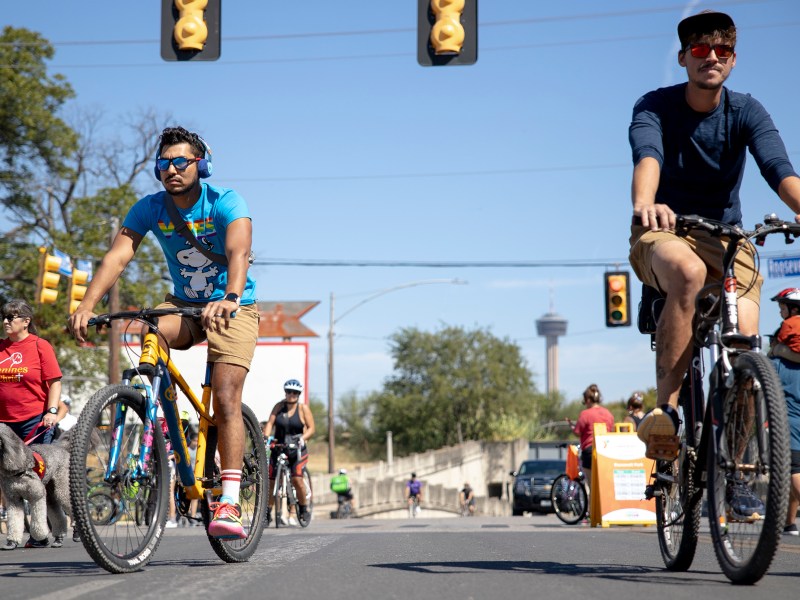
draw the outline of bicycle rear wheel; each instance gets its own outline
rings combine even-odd
[[[151,452],[144,475],[133,472],[138,459],[145,415],[145,402],[140,392],[132,387],[120,385],[110,385],[97,392],[86,405],[73,429],[70,444],[70,495],[74,524],[87,551],[97,564],[112,573],[126,573],[140,570],[151,560],[163,536],[169,501],[169,475],[165,442],[159,428],[154,428]],[[121,431],[121,446],[116,465],[111,470],[107,469],[114,435],[114,419],[118,405],[122,409],[124,425]],[[103,492],[114,505],[113,515],[99,509],[97,490],[98,483],[103,486]],[[143,499],[151,506],[153,518],[143,520],[135,515],[135,508]],[[106,471],[112,474],[104,479]]]
[[[717,417],[720,423],[716,436],[709,436],[708,474],[709,516],[714,549],[721,568],[727,577],[735,583],[754,584],[767,572],[778,547],[786,515],[789,489],[789,437],[785,401],[780,382],[769,360],[762,354],[747,352],[737,357],[733,369],[733,384],[729,390],[719,390],[725,394],[721,401],[721,412]]]
[[[588,508],[588,503],[587,494],[585,488],[581,482],[571,479],[567,474],[561,474],[554,480],[551,490],[551,502],[557,517],[563,522],[570,525],[576,524],[582,520],[585,516]]]
[[[266,451],[260,426],[252,410],[243,403],[242,413],[245,430],[245,448],[242,466],[242,476],[239,499],[242,523],[246,534],[245,539],[224,540],[208,536],[211,545],[216,554],[223,560],[230,563],[247,561],[257,549],[262,533],[268,503],[267,488],[269,484]],[[206,457],[206,473],[214,482],[214,487],[221,487],[221,473],[214,460],[217,444],[216,435],[208,443]],[[208,507],[204,501],[203,511],[208,514]],[[205,518],[207,524],[210,518]]]
[[[305,490],[306,509],[306,513],[304,517],[301,517],[298,513],[298,523],[305,528],[311,523],[313,511],[313,492],[310,475],[307,469],[304,466],[303,471],[303,478]]]

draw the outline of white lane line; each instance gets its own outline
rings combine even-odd
[[[250,562],[256,562],[263,566],[271,568],[278,568],[302,558],[327,546],[340,540],[341,536],[336,535],[326,536],[316,537],[292,540],[291,545],[282,547],[278,551],[274,548],[268,548],[260,549]]]
[[[112,575],[108,578],[100,581],[93,581],[60,590],[32,598],[29,600],[70,600],[81,597],[89,593],[98,591],[111,586],[124,582],[126,580],[120,579],[111,579]]]

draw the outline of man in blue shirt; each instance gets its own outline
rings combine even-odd
[[[629,133],[634,165],[632,191],[634,222],[631,229],[630,263],[641,281],[667,295],[656,334],[656,366],[658,407],[645,416],[637,432],[646,444],[650,435],[676,435],[677,409],[680,385],[691,355],[691,337],[696,295],[707,282],[720,279],[725,241],[695,232],[685,238],[674,235],[676,214],[694,214],[736,225],[742,217],[739,193],[747,149],[753,156],[765,180],[795,214],[800,213],[800,180],[792,167],[776,127],[762,105],[749,95],[733,92],[723,85],[736,64],[736,28],[731,17],[724,13],[707,11],[683,19],[678,26],[679,43],[678,62],[687,72],[687,83],[652,91],[636,101]],[[739,301],[739,328],[744,335],[757,334],[761,277],[757,275],[752,248],[739,253],[735,272],[739,281],[757,281]]]
[[[173,291],[159,307],[178,306],[204,306],[199,322],[176,315],[159,317],[159,331],[171,349],[184,349],[208,340],[208,362],[213,363],[211,383],[214,415],[218,430],[222,477],[222,496],[211,507],[214,514],[207,533],[221,539],[240,539],[245,537],[239,503],[239,494],[244,446],[244,429],[241,408],[243,385],[253,357],[257,340],[259,315],[255,302],[255,282],[248,272],[252,235],[252,224],[245,201],[233,190],[211,186],[199,180],[212,174],[210,149],[198,135],[179,126],[163,130],[159,142],[154,172],[165,190],[142,198],[130,210],[110,249],[90,283],[82,301],[69,320],[69,328],[78,342],[86,340],[88,322],[96,305],[121,275],[147,233],[152,232],[162,247],[174,285]],[[174,201],[178,216],[208,250],[226,258],[227,264],[217,263],[198,250],[177,232],[182,224],[173,223],[165,203]]]

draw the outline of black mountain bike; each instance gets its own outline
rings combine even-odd
[[[790,475],[789,435],[785,403],[781,383],[769,359],[761,351],[761,337],[742,335],[738,329],[738,288],[749,289],[756,281],[737,282],[733,268],[735,257],[743,247],[750,247],[758,259],[750,240],[761,246],[768,235],[781,233],[788,244],[800,235],[800,225],[770,215],[752,231],[695,216],[677,216],[676,235],[683,236],[696,229],[730,241],[723,258],[723,280],[705,286],[697,296],[693,328],[694,352],[679,394],[680,444],[676,456],[656,461],[656,469],[645,496],[655,498],[660,550],[667,568],[676,572],[690,569],[698,542],[704,482],[708,492],[708,515],[714,549],[722,571],[734,583],[753,584],[766,574],[778,547],[787,509]],[[664,299],[655,289],[644,287],[639,319],[640,332],[653,334]],[[744,494],[762,505],[764,510],[741,511],[732,500]],[[703,395],[704,372],[702,348],[708,348],[709,362],[708,398]]]

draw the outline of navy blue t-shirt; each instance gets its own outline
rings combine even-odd
[[[661,165],[661,174],[655,202],[667,205],[678,214],[696,214],[730,224],[741,224],[742,215],[739,193],[744,170],[747,149],[752,154],[765,180],[776,193],[781,181],[787,176],[796,175],[788,158],[785,147],[771,118],[762,105],[748,94],[735,93],[724,87],[720,104],[709,113],[697,113],[685,101],[686,83],[651,91],[636,102],[629,133],[634,165],[645,157],[654,157]]]

